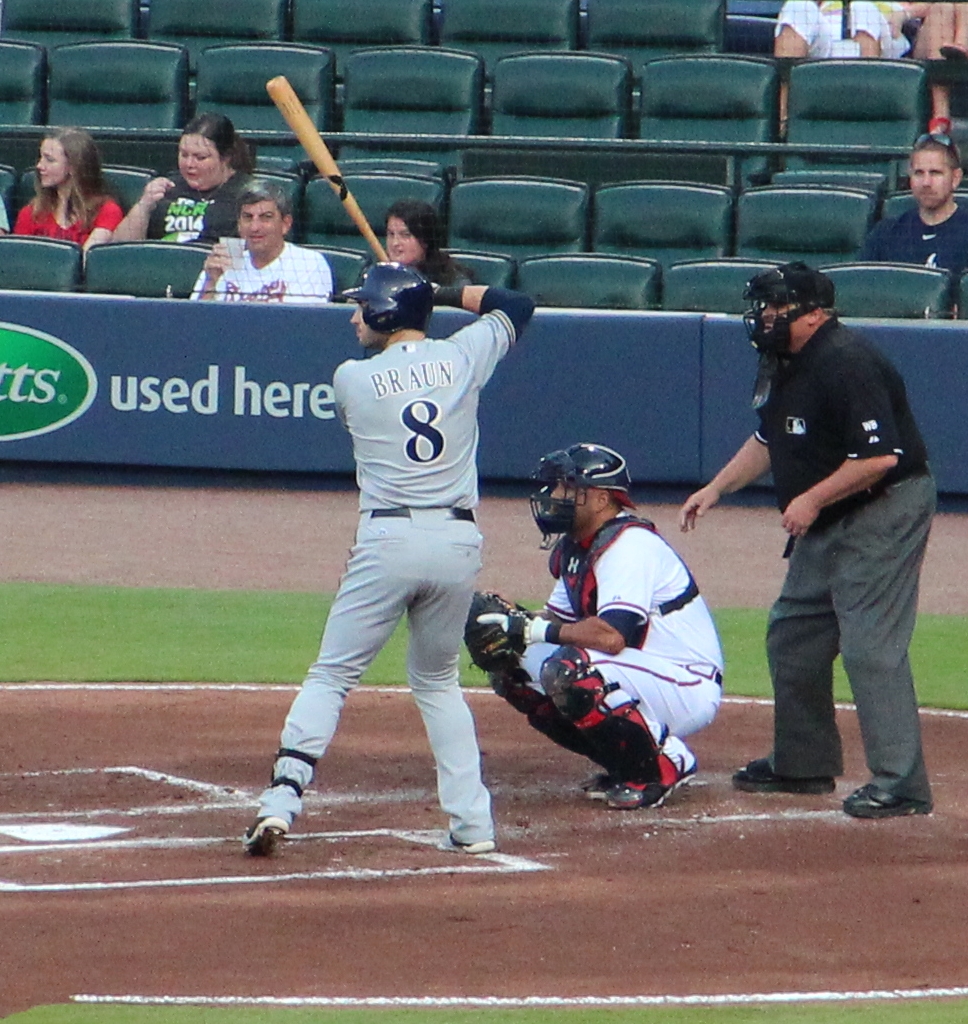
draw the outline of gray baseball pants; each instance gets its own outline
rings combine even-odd
[[[781,593],[769,615],[767,650],[775,698],[774,772],[790,777],[835,776],[843,773],[843,759],[832,694],[834,660],[839,652],[854,696],[868,768],[877,787],[902,797],[931,802],[931,794],[922,753],[917,701],[907,652],[916,618],[919,575],[936,501],[934,481],[929,474],[900,481],[874,500],[817,534],[809,533],[797,539]]]
[[[409,518],[374,518],[363,512],[351,556],[325,626],[320,651],[288,713],[281,736],[281,746],[319,759],[325,752],[335,732],[345,699],[388,639],[402,616],[408,616],[407,676],[435,758],[439,804],[449,816],[451,835],[468,844],[494,837],[490,795],[481,778],[480,755],[473,718],[458,684],[458,652],[480,562],[482,538],[474,522],[454,520],[447,509],[413,509]],[[259,816],[278,815],[290,821],[302,810],[302,800],[289,785],[269,787],[262,795]],[[275,761],[273,778],[291,778],[304,788],[312,781],[313,767],[299,759],[283,755]]]

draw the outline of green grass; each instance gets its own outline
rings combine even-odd
[[[269,591],[211,591],[188,589],[151,589],[17,583],[0,585],[0,613],[5,641],[0,647],[0,681],[184,681],[298,683],[316,654],[322,626],[331,601],[331,595]],[[953,708],[968,707],[962,669],[968,661],[968,632],[964,616],[921,615],[911,651],[922,704]],[[731,695],[770,696],[764,649],[765,610],[755,609],[719,609],[715,613],[727,659],[726,689]],[[403,683],[405,629],[399,628],[364,678],[371,684]],[[465,683],[482,686],[485,678],[463,658],[461,675]],[[850,698],[843,672],[838,673],[837,694],[841,700]]]
[[[750,1007],[682,1008],[678,1007],[597,1009],[585,1008],[463,1009],[306,1009],[90,1006],[76,1005],[43,1006],[6,1018],[12,1024],[962,1024],[968,1017],[968,1001],[957,1001],[850,1004],[775,1005]]]

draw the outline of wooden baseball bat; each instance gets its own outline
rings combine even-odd
[[[326,145],[289,82],[284,76],[277,76],[266,83],[267,92],[320,172],[325,177],[379,261],[384,262],[388,260],[386,252],[353,196],[346,187],[339,168]]]

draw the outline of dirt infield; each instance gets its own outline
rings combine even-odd
[[[535,738],[521,718],[488,693],[471,694],[502,839],[501,855],[472,859],[436,851],[433,831],[445,827],[432,790],[432,767],[421,724],[407,694],[359,691],[351,699],[294,841],[268,863],[242,857],[237,840],[264,780],[292,688],[30,688],[0,686],[0,965],[0,1015],[77,995],[212,996],[588,996],[937,988],[968,985],[966,905],[968,898],[968,761],[964,755],[968,716],[925,714],[925,745],[937,803],[933,816],[873,822],[848,819],[838,801],[865,778],[854,715],[840,712],[849,764],[835,797],[762,797],[733,792],[728,779],[738,763],[769,749],[771,708],[760,702],[727,703],[714,725],[693,739],[702,769],[698,781],[657,812],[611,813],[577,795],[588,763]],[[0,512],[5,524],[0,579],[156,585],[333,589],[356,517],[345,495],[316,493],[8,485],[0,489]],[[780,528],[768,510],[723,509],[680,545],[714,605],[764,605],[775,593],[782,573]],[[489,544],[484,583],[536,600],[546,593],[544,561],[522,502],[487,501],[480,516]],[[959,575],[966,521],[939,516],[925,573],[924,610],[968,612],[968,585]],[[45,844],[28,825],[110,832]],[[673,541],[673,508],[649,509]]]

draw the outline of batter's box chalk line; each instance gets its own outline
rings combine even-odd
[[[71,1001],[79,1003],[145,1005],[249,1006],[282,1007],[412,1007],[424,1008],[499,1007],[627,1007],[678,1006],[720,1006],[788,1003],[831,1003],[938,999],[968,996],[968,987],[930,989],[753,993],[744,994],[552,997],[536,996],[516,998],[504,997],[285,997],[100,995],[80,994],[71,996]]]
[[[0,893],[96,892],[154,888],[180,888],[223,885],[274,884],[293,881],[318,881],[333,880],[372,881],[442,875],[490,874],[494,875],[553,870],[552,866],[522,857],[495,852],[475,856],[439,851],[448,863],[424,867],[375,869],[347,867],[342,869],[253,875],[224,875],[193,878],[147,879],[122,881],[22,883],[11,880],[0,880]],[[378,837],[429,846],[439,850],[446,841],[447,833],[441,830],[372,829],[373,830],[309,833],[285,840],[291,842],[315,840],[331,841],[364,839]],[[170,848],[239,843],[238,837],[216,837],[143,839],[63,844],[46,844],[39,849],[88,850]],[[22,854],[38,847],[0,847],[0,854]]]

